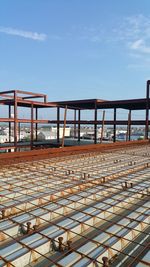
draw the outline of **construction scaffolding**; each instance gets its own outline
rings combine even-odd
[[[59,157],[54,154],[53,159],[49,157],[28,162],[23,162],[2,166],[0,170],[0,185],[1,189],[0,200],[0,208],[1,212],[0,219],[0,266],[13,266],[17,267],[30,266],[52,266],[67,267],[72,266],[76,267],[89,266],[105,266],[119,267],[150,266],[150,208],[150,193],[149,189],[150,185],[150,143],[144,143],[141,145],[133,145],[116,147],[112,150],[94,151],[80,152],[80,154],[68,155]]]
[[[112,101],[97,99],[82,100],[66,101],[52,102],[48,102],[46,95],[42,94],[37,94],[30,92],[15,90],[0,92],[0,105],[8,107],[8,116],[6,117],[0,118],[0,123],[8,123],[9,127],[9,138],[8,142],[4,144],[0,144],[0,150],[4,150],[8,152],[15,151],[19,151],[23,148],[34,149],[45,145],[54,146],[64,146],[64,136],[62,142],[60,139],[60,125],[74,125],[74,138],[76,138],[76,131],[77,133],[77,141],[80,142],[81,136],[81,125],[94,125],[94,143],[97,144],[97,130],[98,126],[102,126],[103,129],[104,125],[113,125],[113,141],[116,142],[116,129],[117,125],[126,125],[127,129],[127,141],[130,141],[131,137],[131,126],[140,125],[145,127],[145,139],[148,139],[149,133],[149,127],[150,123],[149,116],[150,103],[149,92],[150,82],[148,79],[147,83],[146,98],[138,99],[120,100]],[[48,141],[47,144],[37,142],[37,137],[38,125],[44,125],[42,124],[56,125],[57,129],[57,139],[55,144],[51,144]],[[38,111],[44,108],[55,108],[56,112],[56,120],[43,119],[39,119],[38,115]],[[19,142],[20,130],[20,124],[23,123],[30,125],[30,142]],[[65,114],[69,110],[74,110],[74,120],[68,120],[65,116],[64,119],[60,119],[60,111],[61,109],[65,110]],[[81,119],[81,114],[83,110],[90,110],[94,111],[94,116],[93,120],[85,120]],[[137,111],[140,110],[145,110],[145,119],[142,120],[138,119],[132,119],[132,111]],[[128,111],[128,119],[120,120],[117,119],[117,109],[123,109]],[[28,107],[30,110],[30,118],[20,118],[19,109],[20,107],[24,108]],[[113,110],[113,120],[105,120],[105,110],[109,110],[109,109]],[[98,110],[103,110],[103,118],[99,121],[97,114]],[[14,140],[11,142],[11,133],[13,129]],[[103,130],[102,131],[101,141],[103,137]],[[35,130],[35,138],[33,133]],[[13,116],[11,115],[13,112]]]

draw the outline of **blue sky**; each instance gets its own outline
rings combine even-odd
[[[124,99],[145,97],[146,80],[150,78],[150,0],[128,0],[124,1],[120,0],[21,0],[0,0],[0,90],[16,89],[29,90],[35,92],[39,92],[48,94],[49,101],[61,100],[93,98],[112,99]]]

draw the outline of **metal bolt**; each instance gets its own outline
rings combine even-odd
[[[6,215],[4,208],[1,212],[2,214],[2,219],[4,219]]]
[[[58,237],[59,244],[58,249],[60,252],[63,251],[63,246],[62,248],[63,242],[62,244],[63,240],[63,237]]]
[[[33,230],[36,231],[38,227],[38,225],[33,225]]]
[[[103,176],[102,182],[105,183],[106,182],[106,178],[104,177]]]
[[[129,187],[128,186],[126,181],[125,184],[125,188]]]
[[[31,230],[31,222],[27,222],[26,225],[27,223],[27,232],[28,234]]]
[[[109,267],[109,261],[107,257],[103,257],[102,259],[103,263],[103,267]]]
[[[71,246],[72,242],[73,241],[69,240],[67,242],[67,249],[70,250],[71,250]]]
[[[84,179],[86,179],[86,173],[84,173]]]

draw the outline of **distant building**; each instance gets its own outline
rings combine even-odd
[[[38,133],[37,138],[39,140],[46,140],[55,139],[55,136],[52,136],[50,132],[51,131],[42,131]]]
[[[8,137],[6,133],[2,128],[0,131],[0,143],[4,143],[8,141]]]
[[[0,136],[0,143],[4,143],[8,141],[7,136],[1,135]]]
[[[71,128],[70,127],[66,127],[65,130],[65,137],[70,137]],[[59,130],[59,138],[62,138],[63,136],[63,132],[64,128],[62,127],[60,127]],[[54,133],[57,138],[57,127],[52,127],[51,129],[52,133]]]
[[[57,139],[57,127],[51,127],[50,130],[42,130],[39,132],[38,133],[37,138],[38,136],[38,140],[46,140]],[[65,137],[70,137],[70,129],[71,128],[67,127],[65,129]],[[63,127],[60,127],[59,132],[59,138],[62,138],[63,136]]]

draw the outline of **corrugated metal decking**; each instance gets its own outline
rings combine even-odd
[[[18,267],[25,266],[73,266],[77,267],[88,266],[149,266],[150,221],[150,200],[149,196],[150,174],[150,145],[145,145],[131,148],[115,150],[110,153],[106,152],[102,153],[98,152],[94,152],[57,158],[40,160],[28,163],[20,163],[2,167],[0,171],[0,185],[1,189],[0,202],[1,215],[0,226],[0,266],[14,266]]]

